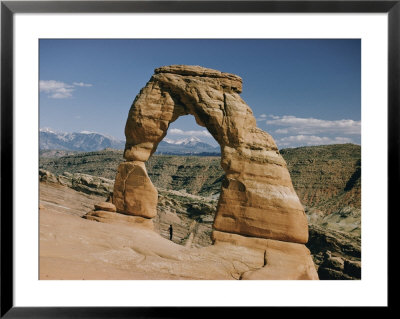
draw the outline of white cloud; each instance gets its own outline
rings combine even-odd
[[[73,82],[74,87],[75,86],[84,87],[92,87],[92,84],[85,83],[81,82]]]
[[[194,136],[198,136],[211,137],[212,135],[206,130],[199,131],[193,130],[185,131],[180,129],[174,128],[172,128],[168,130],[168,133],[172,135],[177,135]]]
[[[288,134],[289,132],[289,130],[287,129],[278,129],[274,131],[275,133],[280,134]]]
[[[280,126],[285,128],[280,131],[275,133],[282,134],[298,134],[302,135],[306,134],[310,134],[327,133],[345,135],[359,135],[361,132],[361,121],[356,121],[348,119],[336,120],[326,120],[311,118],[301,118],[293,116],[288,115],[282,116],[276,116],[270,115],[265,124],[272,126]]]
[[[49,98],[60,99],[68,98],[72,96],[72,93],[74,90],[73,86],[63,82],[52,80],[44,81],[46,80],[41,80],[39,84],[40,89],[40,93],[41,92],[47,93]]]
[[[263,114],[261,114],[257,119],[256,117],[256,121],[265,121],[268,116],[269,115]]]
[[[294,136],[290,136],[281,138],[276,140],[280,147],[286,146],[313,145],[334,144],[353,143],[352,139],[347,137],[332,137],[309,135],[296,135]]]
[[[76,87],[90,87],[93,85],[91,84],[80,82],[73,82],[73,84],[68,84],[60,81],[50,80],[41,80],[39,83],[40,92],[42,92],[46,93],[49,98],[58,99],[63,99],[72,97],[72,93],[74,92]]]

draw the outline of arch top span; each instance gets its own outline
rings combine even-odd
[[[222,147],[227,146],[233,148],[237,148],[248,141],[254,146],[255,141],[251,138],[255,136],[261,142],[256,147],[277,151],[275,143],[267,133],[257,128],[256,121],[250,108],[240,97],[242,86],[242,79],[236,75],[198,66],[173,65],[157,68],[150,80],[136,97],[130,109],[125,129],[126,141],[124,156],[127,160],[137,160],[146,161],[155,151],[159,142],[164,138],[170,124],[182,115],[192,114],[200,126],[206,127],[211,134]]]
[[[125,127],[126,143],[124,155],[127,162],[120,164],[127,166],[118,170],[116,184],[134,193],[134,188],[126,186],[126,180],[135,180],[129,177],[130,172],[134,172],[133,166],[139,165],[141,174],[139,177],[143,180],[148,177],[143,165],[134,163],[143,163],[154,153],[159,143],[166,135],[169,125],[180,116],[190,114],[194,116],[198,124],[206,128],[221,146],[221,165],[226,174],[222,187],[213,229],[220,232],[299,243],[306,243],[308,239],[308,229],[307,220],[302,206],[293,188],[292,182],[284,160],[280,154],[272,136],[257,127],[253,112],[240,96],[242,89],[242,79],[236,75],[198,66],[172,65],[157,68],[149,81],[136,97],[130,109]],[[133,195],[128,197],[123,190],[114,190],[114,194],[118,194],[119,211],[145,217],[153,216],[148,203],[142,205],[132,202]],[[144,182],[138,186],[144,195],[143,184],[154,195],[154,188]],[[146,207],[146,215],[140,212],[140,207]],[[134,200],[139,201],[144,196],[136,196]]]
[[[199,77],[219,79],[221,86],[224,86],[238,93],[242,93],[242,78],[234,74],[219,71],[199,66],[177,65],[170,65],[172,66],[167,66],[156,68],[154,72],[156,74],[165,73],[178,74],[176,75],[187,76]]]

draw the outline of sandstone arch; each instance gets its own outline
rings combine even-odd
[[[221,165],[226,175],[222,187],[214,224],[213,240],[235,241],[237,235],[269,240],[305,244],[308,239],[308,229],[307,220],[302,206],[293,188],[289,173],[272,137],[257,127],[252,111],[239,95],[242,90],[242,80],[239,76],[197,66],[172,65],[156,69],[150,80],[136,97],[130,109],[125,129],[126,142],[124,157],[127,161],[120,164],[116,178],[113,201],[118,212],[150,220],[156,215],[157,191],[148,177],[144,163],[155,151],[159,142],[165,137],[169,125],[181,115],[192,114],[200,126],[206,127],[221,147]],[[309,253],[300,253],[309,259]],[[272,247],[267,240],[264,244]]]

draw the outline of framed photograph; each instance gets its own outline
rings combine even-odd
[[[398,185],[399,139],[400,1],[273,1],[1,1],[1,317],[173,317],[188,316],[188,311],[205,312],[210,307],[270,310],[265,307],[389,307],[388,238],[389,212],[394,209],[394,192]]]

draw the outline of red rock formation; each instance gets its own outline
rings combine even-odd
[[[220,235],[214,236],[216,241],[229,241],[229,234],[233,234],[273,240],[275,247],[287,247],[286,242],[304,244],[308,239],[308,228],[306,215],[295,191],[285,162],[280,154],[272,137],[257,127],[252,111],[239,95],[242,89],[242,79],[235,75],[195,66],[172,65],[156,69],[154,75],[136,97],[130,109],[125,129],[126,141],[124,157],[128,162],[120,163],[114,189],[114,203],[118,212],[150,219],[156,215],[157,193],[148,176],[144,164],[155,151],[159,142],[166,136],[169,125],[180,116],[189,114],[193,115],[200,126],[206,127],[220,145],[222,154],[221,163],[226,175],[223,183],[213,228]],[[309,269],[311,258],[307,249],[302,244],[300,249],[289,249],[291,257],[282,260],[292,260],[290,268],[298,262],[306,267],[305,278],[314,279],[318,276]],[[292,277],[300,277],[295,270]],[[266,277],[271,278],[271,273]]]

